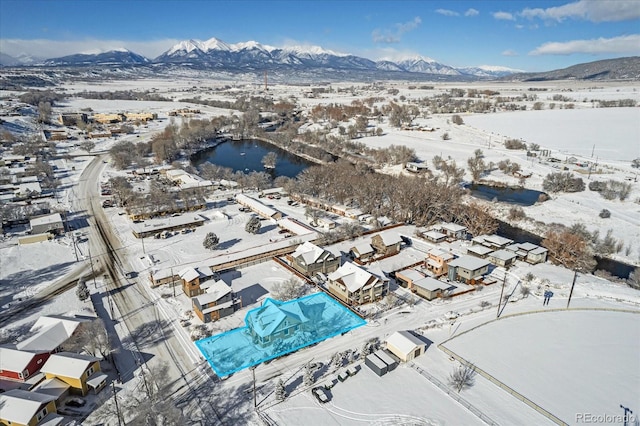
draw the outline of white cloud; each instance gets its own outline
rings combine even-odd
[[[87,39],[71,41],[67,41],[43,39],[33,39],[29,40],[21,39],[0,39],[0,51],[9,55],[14,56],[25,53],[35,57],[46,58],[51,58],[64,56],[79,53],[98,53],[116,49],[125,48],[131,51],[152,59],[158,56],[180,41],[176,39],[167,39],[147,41],[106,40],[92,39]]]
[[[581,0],[560,6],[543,9],[541,8],[525,8],[518,15],[529,19],[533,19],[537,18],[545,20],[552,20],[560,22],[568,18],[588,20],[594,22],[613,22],[618,21],[631,20],[640,18],[640,5],[637,0],[618,0],[603,1]]]
[[[508,12],[498,11],[500,12],[495,12],[492,14],[495,19],[500,20],[515,20],[514,15]]]
[[[587,40],[576,40],[565,42],[547,42],[528,53],[530,55],[569,55],[578,53],[595,55],[600,54],[619,54],[640,55],[640,34],[631,35],[609,38],[602,38]]]
[[[442,15],[447,16],[459,16],[459,13],[455,11],[446,9],[436,9],[435,12]]]
[[[421,17],[417,16],[414,19],[405,23],[396,23],[394,26],[396,30],[385,30],[375,29],[372,33],[372,38],[374,42],[381,43],[396,43],[400,42],[402,35],[415,29],[422,23]]]
[[[476,16],[479,14],[479,11],[473,8],[469,8],[463,15],[469,17]]]
[[[412,50],[400,50],[390,47],[384,47],[371,50],[367,50],[366,52],[362,52],[362,57],[372,58],[372,60],[386,60],[396,62],[410,58],[423,57],[420,54]]]
[[[503,56],[518,56],[518,53],[515,51],[511,49],[507,49],[500,54]]]

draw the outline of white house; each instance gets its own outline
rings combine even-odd
[[[387,350],[388,350],[401,360],[402,362],[406,362],[410,361],[424,353],[427,345],[420,339],[409,332],[410,331],[403,330],[395,332],[388,337],[386,343]]]

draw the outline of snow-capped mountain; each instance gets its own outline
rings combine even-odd
[[[44,61],[44,65],[55,66],[59,66],[63,65],[68,66],[108,65],[128,65],[145,64],[151,62],[147,58],[123,48],[99,53],[83,53],[66,56],[58,58],[49,59]]]
[[[398,61],[388,59],[377,61],[349,54],[341,53],[325,49],[319,46],[294,46],[276,47],[262,44],[256,41],[249,41],[230,44],[214,37],[204,41],[192,39],[181,41],[150,62],[147,58],[124,49],[94,54],[88,53],[73,55],[46,60],[44,65],[53,66],[84,66],[99,65],[126,66],[151,65],[155,67],[188,68],[195,70],[215,70],[233,72],[252,72],[266,70],[277,72],[288,72],[292,70],[317,76],[348,75],[359,72],[364,73],[371,77],[390,78],[400,77],[421,78],[426,74],[435,78],[450,79],[488,78],[501,77],[515,71],[502,67],[455,68],[423,56],[415,56]]]
[[[497,66],[482,65],[475,67],[469,67],[455,68],[463,74],[472,75],[480,77],[495,78],[503,77],[512,74],[525,72],[523,70],[513,69],[512,68]]]
[[[19,66],[24,65],[29,66],[40,63],[44,60],[41,58],[34,57],[25,53],[21,53],[15,56],[13,56],[0,52],[0,66]]]

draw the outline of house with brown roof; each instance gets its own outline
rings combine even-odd
[[[363,241],[358,243],[354,246],[350,248],[349,255],[355,260],[357,260],[362,263],[366,263],[372,259],[375,254],[375,250],[368,241]]]
[[[328,276],[328,287],[330,292],[345,303],[349,305],[357,305],[371,302],[383,298],[388,292],[388,280],[383,276],[375,275],[351,262],[345,262],[342,266]]]
[[[307,276],[312,276],[319,272],[326,274],[333,272],[340,266],[340,258],[328,251],[308,241],[300,245],[296,249],[289,257],[291,262],[291,266],[299,272]]]
[[[192,303],[193,309],[198,318],[205,323],[218,320],[223,317],[230,315],[241,307],[241,299],[235,296],[230,286],[221,279],[216,281],[209,281],[201,285],[205,293],[192,298]]]

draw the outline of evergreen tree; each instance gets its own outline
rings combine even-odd
[[[76,294],[80,301],[85,301],[90,297],[90,293],[88,289],[85,281],[81,280],[78,283],[76,290]]]
[[[219,243],[219,238],[215,233],[211,232],[209,232],[203,241],[203,245],[206,249],[213,250],[214,250]]]
[[[246,224],[245,228],[246,232],[253,234],[257,234],[259,231],[261,227],[261,223],[260,219],[256,216],[253,216]]]
[[[278,401],[284,401],[286,398],[286,390],[283,382],[282,379],[279,379],[276,385],[275,392],[275,396]]]

